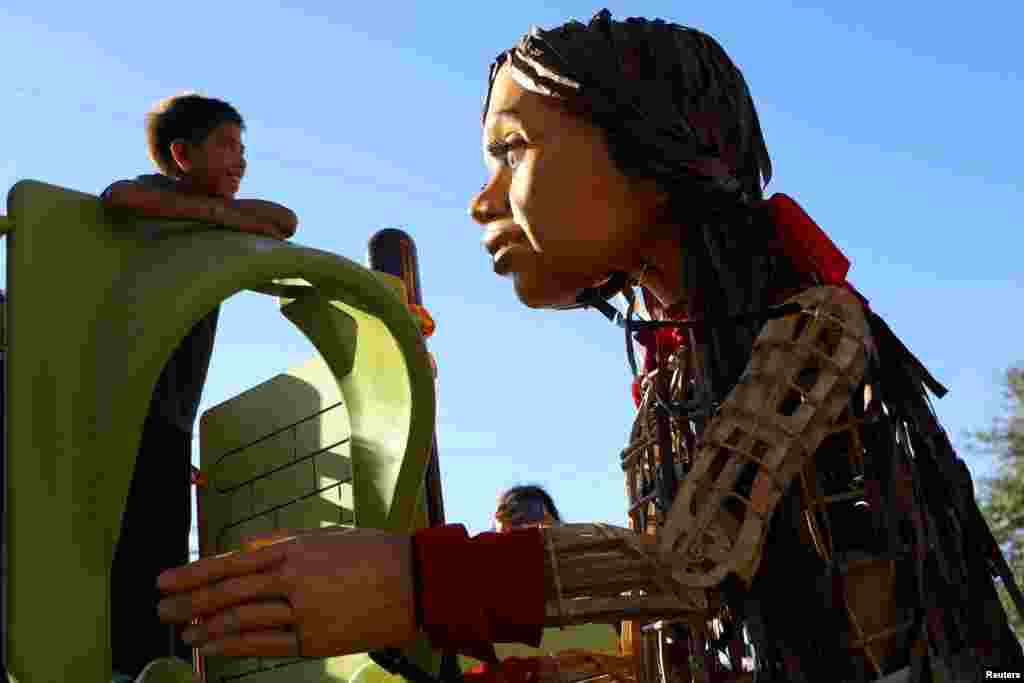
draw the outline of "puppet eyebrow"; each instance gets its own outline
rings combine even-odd
[[[513,108],[508,108],[506,109],[500,110],[494,113],[495,118],[506,118],[517,122],[521,122],[520,112]]]
[[[511,143],[498,140],[493,140],[486,145],[486,149],[489,155],[496,159],[501,160],[506,156],[511,149],[516,148],[522,144],[521,142],[513,142]],[[514,108],[507,108],[492,113],[491,117],[498,122],[502,120],[524,126],[523,121],[518,110]]]

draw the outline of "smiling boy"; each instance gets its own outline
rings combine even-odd
[[[191,651],[182,644],[177,633],[159,623],[155,607],[159,597],[155,578],[164,570],[187,562],[190,521],[190,488],[192,431],[211,356],[219,311],[218,306],[197,322],[175,350],[162,371],[151,399],[112,567],[111,616],[113,661],[116,680],[132,680],[152,659],[173,654],[191,660]],[[106,208],[156,218],[189,219],[216,224],[224,228],[282,240],[292,236],[297,228],[297,216],[284,206],[262,200],[234,199],[247,167],[241,139],[245,123],[235,108],[225,102],[191,93],[163,100],[146,118],[149,154],[161,173],[115,182],[102,193],[101,200]]]

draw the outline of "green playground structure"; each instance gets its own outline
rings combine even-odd
[[[278,529],[297,531],[344,524],[407,532],[444,519],[436,461],[434,369],[411,304],[419,304],[418,282],[372,270],[334,253],[184,221],[136,220],[106,212],[94,196],[34,181],[20,181],[10,191],[0,230],[7,239],[7,290],[0,322],[0,369],[3,373],[2,510],[2,565],[0,662],[10,681],[21,683],[105,683],[111,680],[109,588],[112,559],[149,400],[163,365],[194,323],[220,303],[242,290],[276,297],[278,309],[316,346],[315,357],[205,412],[200,418],[200,479],[197,494],[201,556],[227,552]],[[236,681],[247,683],[392,683],[399,681],[361,654],[327,659],[195,658],[195,675],[208,683]],[[608,626],[545,634],[543,651],[570,646],[615,652],[615,631]],[[442,657],[424,639],[410,646],[405,654],[428,673],[438,674]],[[181,662],[149,673],[143,683],[183,683],[194,680],[191,666]],[[416,263],[410,238],[396,260]],[[524,655],[537,652],[504,645],[498,653]]]
[[[149,398],[164,362],[194,323],[218,304],[243,289],[280,297],[280,312],[307,336],[321,356],[306,385],[299,373],[273,385],[286,396],[304,396],[295,408],[344,404],[344,419],[285,413],[257,418],[317,426],[322,432],[297,429],[312,446],[339,428],[346,434],[344,454],[334,449],[326,475],[351,487],[348,517],[338,496],[333,521],[405,532],[423,523],[422,492],[435,421],[434,373],[416,320],[390,282],[349,259],[321,250],[179,221],[138,221],[110,216],[93,196],[33,181],[21,181],[9,191],[7,216],[0,225],[7,238],[6,365],[4,524],[3,662],[10,678],[20,683],[99,682],[112,680],[108,607],[111,563]],[[224,528],[239,529],[230,495],[217,495],[244,476],[245,458],[224,459],[219,468],[211,466],[210,487],[200,495],[207,516],[203,544],[226,550],[242,540]],[[251,680],[345,681],[368,661],[360,655],[342,664],[320,665],[321,677],[255,676]],[[226,426],[214,416],[200,429],[214,439],[209,452],[244,434],[252,419]],[[296,483],[286,475],[263,479],[263,495],[274,497]],[[320,506],[310,506],[289,521],[319,519],[330,498],[317,495]],[[422,644],[416,651],[420,666],[436,671],[436,657]]]

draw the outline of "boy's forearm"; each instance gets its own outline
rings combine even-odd
[[[225,202],[216,198],[197,196],[142,187],[132,181],[115,183],[103,197],[104,205],[113,208],[128,209],[150,217],[177,219],[189,219],[217,223],[224,223],[228,208]]]
[[[229,201],[221,198],[192,195],[144,187],[130,181],[123,181],[113,185],[103,197],[104,204],[109,207],[130,210],[150,217],[204,221],[251,233],[269,235],[279,239],[290,237],[295,231],[297,220],[295,214],[283,206],[259,200],[241,200]]]
[[[103,197],[103,204],[113,209],[126,209],[157,218],[189,218],[197,220],[210,221],[217,221],[218,205],[223,208],[223,203],[212,198],[191,196],[140,186],[132,181],[116,182]]]
[[[287,237],[294,235],[298,224],[298,219],[295,213],[286,207],[269,201],[254,199],[239,199],[229,203],[233,208],[259,220],[271,222]]]

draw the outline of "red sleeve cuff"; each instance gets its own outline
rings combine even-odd
[[[471,539],[462,525],[448,525],[418,530],[413,539],[420,575],[420,602],[424,627],[435,648],[464,651],[475,644],[499,642],[517,642],[536,647],[540,645],[544,616],[544,546],[541,531],[535,528],[517,530],[507,533],[483,533]]]

